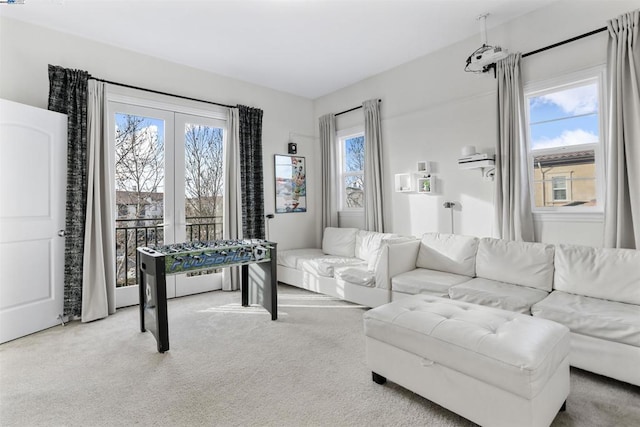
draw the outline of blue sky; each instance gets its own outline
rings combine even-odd
[[[155,127],[159,138],[164,141],[164,120],[157,119],[148,117],[144,117],[145,120],[148,126]],[[125,118],[126,114],[120,113],[115,113],[116,121],[116,126],[119,127],[125,122]]]
[[[531,146],[532,150],[599,142],[598,100],[597,85],[593,83],[535,97],[529,98],[529,107]]]

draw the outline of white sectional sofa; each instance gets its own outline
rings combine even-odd
[[[388,265],[388,246],[397,243],[416,239],[412,237],[402,237],[395,234],[366,231],[353,228],[341,228],[327,227],[323,233],[322,249],[297,249],[278,251],[278,280],[281,282],[367,306],[374,307],[390,302],[391,298]]]
[[[509,241],[497,239],[433,233],[426,233],[421,240],[396,244],[388,247],[389,271],[393,301],[412,294],[427,294],[514,311],[552,320],[565,325],[571,330],[570,365],[640,386],[640,250],[607,249],[570,245],[555,245]]]

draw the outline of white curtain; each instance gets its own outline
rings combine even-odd
[[[609,38],[608,43],[608,70],[609,122],[609,140],[607,182],[607,194],[605,210],[605,227],[604,246],[640,249],[640,55],[639,32],[640,9],[622,15],[615,19],[608,21]]]
[[[227,128],[227,138],[224,150],[225,161],[224,165],[225,169],[224,180],[224,216],[223,235],[224,239],[243,239],[242,226],[242,203],[240,161],[239,118],[239,112],[237,108],[230,108],[228,113]],[[223,268],[223,280],[222,289],[228,291],[236,290],[240,289],[240,276],[239,267]]]
[[[496,184],[495,213],[498,237],[509,240],[534,241],[533,220],[531,211],[526,150],[524,111],[524,98],[520,67],[521,54],[512,54],[497,63],[498,103],[498,138],[496,148]]]
[[[336,167],[337,163],[335,139],[336,129],[335,114],[327,114],[319,117],[319,127],[321,151],[321,178],[322,216],[322,231],[327,227],[338,227],[337,198],[335,192]]]
[[[383,205],[383,184],[382,180],[383,176],[382,163],[382,140],[380,110],[379,101],[375,99],[364,101],[363,105],[365,128],[365,155],[364,178],[364,224],[365,230],[383,232],[384,230]]]
[[[112,176],[111,159],[105,122],[105,83],[89,80],[88,84],[87,129],[88,136],[87,141],[87,208],[85,230],[81,321],[86,322],[106,317],[115,312],[115,224],[113,214],[114,177]]]

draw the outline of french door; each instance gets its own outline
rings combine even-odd
[[[224,163],[225,123],[222,119],[110,101],[108,111],[110,123],[109,128],[114,160],[116,227],[116,304],[118,307],[138,304],[136,253],[137,246],[162,245],[197,240],[209,240],[222,238],[224,187]],[[211,271],[167,276],[167,294],[168,298],[213,290],[222,289],[221,272]]]

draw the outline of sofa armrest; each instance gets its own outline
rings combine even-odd
[[[386,239],[382,241],[379,248],[376,252],[375,258],[370,260],[368,266],[368,270],[374,274],[375,282],[376,287],[384,289],[390,289],[391,283],[390,284],[389,265],[389,248],[401,244],[415,241],[409,237],[398,237],[396,238]]]
[[[388,265],[388,275],[389,279],[399,274],[416,269],[416,262],[420,245],[420,240],[412,240],[412,241],[394,244],[388,246],[388,255],[387,259]]]

